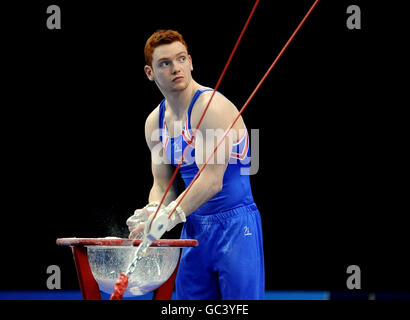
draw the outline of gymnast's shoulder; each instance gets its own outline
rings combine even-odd
[[[159,104],[148,116],[146,119],[145,124],[145,137],[147,142],[150,147],[152,143],[159,141]]]
[[[216,91],[203,119],[200,126],[200,129],[215,128],[227,128],[233,121],[238,114],[238,110],[234,104],[227,98],[222,94]],[[191,126],[196,126],[209,102],[209,99],[212,97],[213,91],[204,91],[200,96],[194,106],[191,117]]]

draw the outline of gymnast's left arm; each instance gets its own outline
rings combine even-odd
[[[235,136],[235,131],[231,130],[220,145],[215,153],[198,178],[184,197],[180,205],[180,207],[185,214],[187,216],[196,210],[222,190],[223,184],[223,179],[231,154],[233,137]],[[237,108],[220,94],[216,94],[200,126],[195,138],[195,161],[199,169],[203,166],[218,144],[224,134],[226,129],[230,126],[237,114]],[[186,190],[174,201],[178,202]],[[201,107],[196,112],[202,114]]]

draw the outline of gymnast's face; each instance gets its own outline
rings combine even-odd
[[[150,80],[155,82],[161,91],[177,91],[184,90],[189,84],[192,79],[191,72],[193,70],[191,57],[188,53],[184,45],[181,42],[177,41],[170,44],[161,45],[154,49],[152,60],[152,66],[145,66],[144,70]]]

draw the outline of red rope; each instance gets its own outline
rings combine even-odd
[[[206,166],[215,153],[217,149],[224,140],[228,133],[234,125],[250,102],[278,61],[310,14],[318,2],[320,0],[316,0],[289,39],[265,74],[239,112],[233,122],[226,131],[211,154],[201,168],[194,177],[175,207],[167,217],[170,218],[182,201],[194,183]],[[236,49],[246,29],[259,1],[257,0],[247,21],[230,56],[226,65],[220,77],[209,101],[193,134],[193,138],[200,124],[221,81]],[[122,299],[122,296],[128,284],[128,277],[122,275],[116,284],[114,292],[110,299]],[[183,157],[181,157],[181,161],[177,167],[164,194],[152,220],[151,223],[155,218],[170,188],[183,161]]]
[[[215,87],[206,107],[203,112],[197,125],[192,135],[192,142],[195,137],[195,135],[200,125],[219,86],[233,57],[242,38],[244,34],[260,0],[256,0],[252,10],[232,51]],[[128,284],[128,277],[122,274],[118,280],[115,284],[113,293],[110,298],[110,300],[121,300],[126,289]],[[158,214],[160,208],[164,201],[166,196],[170,189],[183,162],[184,157],[186,152],[188,149],[187,147],[184,151],[180,161],[174,172],[157,209],[151,222],[150,227],[151,229],[152,222]]]
[[[248,99],[240,110],[238,114],[232,123],[228,128],[216,146],[211,154],[201,168],[194,177],[189,185],[186,189],[174,208],[169,215],[168,218],[170,218],[182,201],[194,183],[216,152],[218,148],[222,143],[227,135],[239,118],[252,99],[274,67],[289,45],[292,40],[293,40],[297,33],[313,10],[319,0],[316,0],[293,33],[288,40],[271,65],[254,90]]]

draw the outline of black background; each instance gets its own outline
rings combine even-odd
[[[198,1],[135,1],[28,1],[2,7],[3,58],[2,145],[2,224],[3,237],[0,290],[46,289],[47,265],[58,265],[62,270],[62,289],[77,289],[78,285],[70,249],[55,245],[57,237],[83,237],[127,236],[125,221],[134,209],[145,205],[152,180],[143,127],[146,117],[162,98],[158,88],[145,77],[143,50],[146,39],[157,29],[168,28],[180,31],[188,44],[194,65],[193,78],[202,85],[214,87],[253,5],[254,1]],[[271,290],[346,290],[347,266],[355,264],[361,267],[363,291],[409,291],[410,283],[405,217],[408,212],[408,176],[405,158],[404,127],[404,105],[400,100],[400,85],[392,65],[399,59],[389,49],[393,41],[386,27],[386,17],[398,8],[369,1],[321,1],[261,88],[243,115],[248,129],[259,129],[259,172],[251,177],[255,201],[262,215],[266,269],[266,289]],[[262,0],[219,89],[240,109],[309,8],[313,1],[272,1]],[[347,7],[351,4],[359,4],[362,14],[362,30],[350,30],[346,27]],[[61,6],[62,30],[47,30],[47,7],[53,4]],[[179,237],[177,229],[170,237]]]

